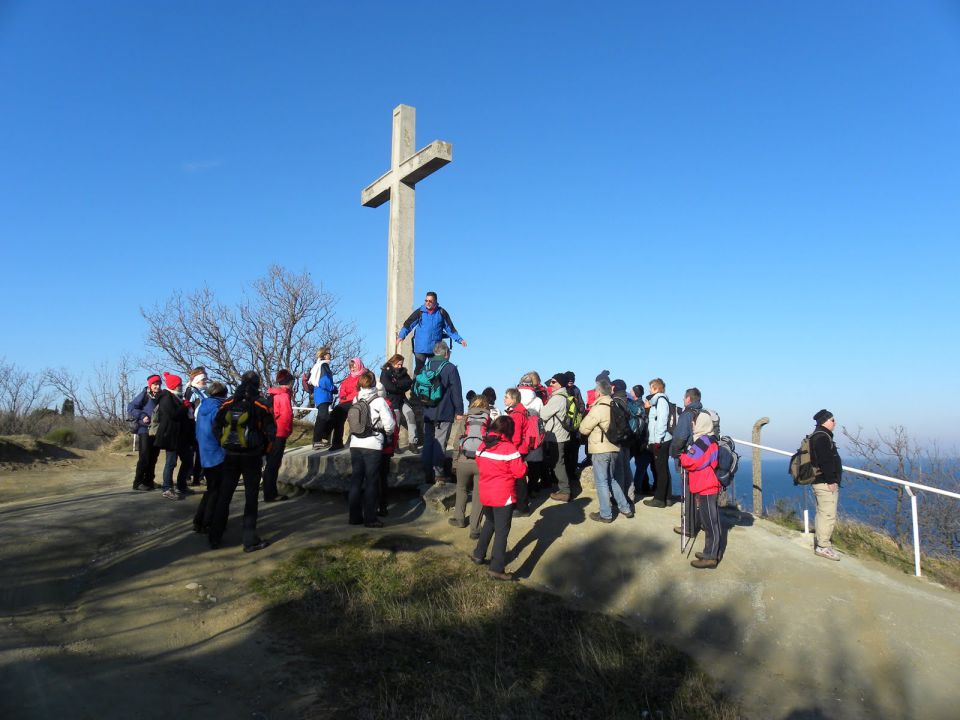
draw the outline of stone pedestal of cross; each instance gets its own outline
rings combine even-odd
[[[452,160],[452,144],[441,141],[435,141],[415,153],[415,108],[401,104],[393,110],[391,169],[363,190],[361,194],[362,206],[377,207],[390,200],[387,269],[387,293],[385,361],[396,352],[396,336],[402,324],[413,310],[414,264],[414,230],[415,184]],[[409,373],[414,373],[412,343],[409,351],[404,353]]]

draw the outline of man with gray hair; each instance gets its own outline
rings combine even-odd
[[[464,411],[461,381],[458,368],[449,361],[451,350],[443,340],[436,343],[433,349],[434,355],[424,363],[424,372],[434,372],[441,394],[439,400],[432,404],[424,403],[423,415],[424,421],[423,445],[421,459],[427,479],[440,484],[447,481],[445,466],[446,457],[445,453],[446,445],[454,423],[463,417]]]

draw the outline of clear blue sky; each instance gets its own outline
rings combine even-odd
[[[573,368],[585,389],[603,367],[632,384],[662,375],[674,399],[696,384],[732,434],[745,438],[754,419],[769,414],[768,440],[793,447],[819,407],[833,409],[842,425],[872,429],[902,423],[919,438],[959,446],[956,297],[960,206],[960,4],[953,2],[446,3],[424,2],[67,2],[0,0],[0,252],[6,288],[0,355],[31,369],[68,364],[82,370],[119,353],[141,351],[145,327],[138,308],[206,283],[229,300],[274,262],[306,270],[341,298],[342,315],[360,324],[370,357],[382,355],[387,210],[360,207],[359,190],[389,168],[390,112],[400,102],[417,107],[417,147],[439,138],[454,143],[454,162],[418,185],[416,298],[434,288],[471,346],[454,352],[467,387],[504,389],[531,367],[546,375]]]

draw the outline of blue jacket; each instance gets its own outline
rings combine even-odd
[[[147,425],[142,422],[143,416],[149,416],[153,420],[154,412],[156,405],[156,398],[150,397],[148,388],[144,388],[127,406],[127,412],[129,419],[138,421],[136,434],[147,434],[149,429]]]
[[[332,372],[328,363],[324,361],[321,367],[320,375],[318,383],[314,389],[314,404],[319,405],[325,403],[332,403],[334,394],[337,392],[337,387],[333,380]]]
[[[448,313],[438,305],[433,313],[428,312],[426,306],[422,306],[409,317],[399,331],[398,336],[400,340],[405,339],[410,332],[414,332],[413,347],[414,352],[420,354],[433,355],[436,343],[448,336],[454,341],[460,343],[462,339],[452,322]]]
[[[225,398],[207,397],[203,399],[196,412],[196,437],[200,455],[201,463],[204,468],[217,466],[224,462],[226,454],[213,430],[213,420]]]
[[[657,392],[650,399],[650,409],[648,412],[648,420],[649,436],[648,440],[649,444],[665,443],[670,441],[671,435],[668,431],[669,397],[664,393]]]
[[[457,415],[462,415],[464,411],[461,381],[457,367],[448,361],[440,372],[440,381],[443,392],[440,402],[435,407],[424,407],[423,412],[424,418],[433,422],[453,422]],[[434,356],[426,362],[438,367],[443,361],[443,357]]]
[[[693,402],[686,406],[683,412],[679,415],[671,443],[670,452],[671,456],[679,458],[693,439],[693,411],[701,411],[703,407],[701,402]]]

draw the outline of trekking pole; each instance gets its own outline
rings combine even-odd
[[[681,469],[682,488],[681,519],[681,545],[680,550],[681,554],[686,553],[688,547],[693,541],[694,537],[688,537],[688,526],[689,504],[691,501],[689,489],[688,471]]]
[[[804,504],[803,517],[804,515],[804,533],[805,535],[809,534],[809,521],[808,498],[808,486],[805,485],[803,490]]]

